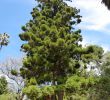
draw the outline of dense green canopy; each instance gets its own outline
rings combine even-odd
[[[26,41],[27,41],[27,43],[22,45],[22,50],[27,53],[27,57],[24,61],[23,67],[21,70],[21,75],[25,78],[29,79],[33,77],[35,77],[36,78],[38,82],[42,83],[54,81],[54,82],[57,81],[58,83],[62,83],[68,75],[73,74],[75,71],[75,67],[79,68],[78,60],[79,62],[82,50],[81,44],[80,46],[79,41],[82,41],[82,37],[80,34],[81,30],[75,30],[72,26],[76,25],[81,22],[81,17],[78,13],[80,11],[75,8],[73,8],[69,6],[62,0],[52,0],[48,1],[38,0],[38,5],[34,8],[31,14],[32,14],[33,19],[29,21],[29,23],[25,24],[27,25],[22,27],[24,33],[20,34],[20,36],[21,40]],[[71,68],[70,64],[72,61],[74,62]]]
[[[65,1],[66,0],[35,0],[37,1],[37,5],[33,10],[31,13],[32,17],[32,18],[26,25],[22,27],[23,32],[19,35],[22,41],[26,42],[21,46],[22,50],[26,53],[26,56],[23,61],[23,65],[21,69],[20,68],[21,75],[25,80],[25,88],[23,89],[23,93],[29,95],[27,96],[33,100],[36,100],[36,98],[40,98],[49,96],[49,97],[53,99],[45,99],[48,100],[55,100],[56,93],[59,99],[57,100],[63,100],[64,94],[64,88],[67,91],[75,88],[76,92],[79,88],[79,91],[84,89],[89,90],[87,89],[93,85],[94,85],[94,78],[89,78],[88,74],[84,72],[86,68],[88,63],[93,62],[99,62],[101,58],[103,53],[103,49],[101,47],[94,45],[88,46],[84,48],[80,43],[82,42],[81,30],[80,29],[76,29],[76,25],[80,23],[81,21],[81,17],[79,14],[80,10],[77,9],[69,6]],[[46,86],[50,84],[52,85],[50,86]],[[79,78],[79,84],[78,82],[77,78],[78,80]],[[83,72],[85,73],[83,75],[82,72]],[[44,87],[41,86],[44,85]],[[74,93],[76,93],[75,90]],[[88,78],[89,80],[86,79]],[[90,80],[92,79],[93,81]],[[40,86],[41,88],[38,87]]]

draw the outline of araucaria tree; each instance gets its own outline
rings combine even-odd
[[[67,5],[64,0],[36,0],[38,4],[33,10],[31,13],[33,19],[29,21],[26,25],[22,27],[23,33],[19,35],[21,39],[22,40],[27,42],[21,46],[22,50],[27,54],[27,57],[24,59],[23,66],[21,69],[21,74],[23,78],[27,80],[27,84],[31,79],[36,79],[38,85],[44,84],[48,83],[54,86],[55,85],[59,85],[64,84],[68,76],[70,76],[76,72],[76,69],[80,67],[79,61],[81,60],[80,57],[81,59],[82,48],[79,42],[82,41],[82,37],[80,34],[81,30],[75,30],[73,27],[81,22],[81,17],[78,13],[80,11],[75,8],[73,8]]]

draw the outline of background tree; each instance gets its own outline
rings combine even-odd
[[[83,51],[84,51],[81,57],[82,59],[82,61],[80,61],[81,65],[81,66],[78,70],[76,74],[71,76],[72,77],[68,77],[68,78],[65,85],[65,91],[67,100],[75,100],[73,99],[83,100],[81,99],[87,100],[91,99],[92,100],[96,100],[95,97],[97,96],[93,96],[95,90],[97,85],[99,84],[99,76],[100,72],[99,74],[101,67],[101,60],[103,56],[104,50],[103,52],[103,48],[96,45],[90,45],[85,47],[84,46]]]
[[[110,52],[108,52],[104,54],[100,62],[100,64],[98,64],[98,69],[100,73],[99,73],[96,75],[95,73],[95,80],[97,80],[97,82],[95,82],[95,85],[92,85],[92,88],[90,93],[89,93],[91,100],[109,100],[110,98],[110,85],[109,87],[110,83]],[[92,74],[93,75],[94,77],[94,74]]]
[[[106,5],[109,10],[110,8],[110,0],[102,0],[102,2]]]
[[[1,50],[2,46],[4,46],[8,45],[9,41],[9,39],[8,41],[9,37],[7,33],[3,33],[5,34],[0,34],[0,48]]]
[[[2,76],[0,79],[0,95],[7,92],[8,88],[8,84],[6,78]]]
[[[102,61],[101,70],[100,68],[101,71],[100,80],[97,87],[99,88],[99,96],[101,99],[99,100],[107,99],[105,100],[109,100],[110,98],[110,52],[106,52],[103,57]]]
[[[0,63],[0,68],[1,74],[5,75],[8,80],[8,83],[9,89],[11,92],[17,94],[15,95],[18,99],[19,100],[20,100],[21,97],[22,99],[22,89],[24,86],[24,81],[22,77],[20,75],[20,69],[22,65],[22,58],[17,59],[19,58],[14,58],[10,57],[6,59],[4,59],[6,60]]]
[[[81,57],[82,59],[82,63],[83,65],[82,72],[84,68],[84,70],[86,75],[87,75],[87,69],[88,71],[88,76],[90,73],[90,76],[93,72],[94,75],[99,74],[100,74],[100,70],[101,62],[103,61],[101,61],[103,57],[104,51],[102,47],[95,45],[88,45],[90,46],[86,46],[84,49],[84,52]],[[83,72],[80,73],[83,74]]]

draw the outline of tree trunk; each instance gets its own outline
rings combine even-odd
[[[51,100],[51,96],[49,95],[45,97],[45,100]]]
[[[58,100],[56,98],[56,94],[54,94],[53,96],[52,94],[51,100]]]
[[[58,100],[63,100],[64,93],[63,89],[62,91],[59,91],[58,96]]]

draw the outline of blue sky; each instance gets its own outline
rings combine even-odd
[[[30,12],[31,12],[33,7],[35,7],[36,3],[34,0],[1,0],[0,3],[0,33],[4,33],[5,32],[9,34],[10,36],[10,42],[8,46],[7,47],[3,47],[1,51],[0,52],[0,62],[8,57],[19,57],[23,55],[22,51],[21,53],[20,50],[20,46],[21,46],[23,42],[20,40],[18,35],[22,32],[21,27],[22,26],[26,24],[31,17]],[[110,48],[110,11],[108,11],[106,7],[103,4],[102,5],[100,0],[73,0],[74,2],[68,4],[74,7],[75,6],[81,10],[80,14],[83,16],[82,21],[83,22],[79,25],[78,26],[81,30],[82,28],[82,34],[84,39],[83,41],[83,45],[93,44],[97,44],[104,47],[105,50],[109,50]]]
[[[24,53],[20,52],[20,47],[22,43],[21,39],[20,41],[18,34],[22,32],[21,27],[22,26],[26,24],[31,17],[30,12],[31,12],[33,7],[35,7],[36,3],[34,0],[0,0],[0,33],[4,33],[5,32],[9,34],[10,36],[10,42],[8,46],[7,47],[3,47],[1,51],[0,52],[0,60],[3,60],[8,57],[18,57],[23,56],[21,55]]]
[[[95,44],[99,45],[103,47],[105,51],[109,51],[110,49],[110,11],[106,8],[104,4],[101,3],[101,0],[72,0],[75,2],[69,3],[68,3],[69,5],[80,9],[80,15],[82,15],[82,21],[80,25],[77,26],[82,30],[83,40],[83,45]]]

